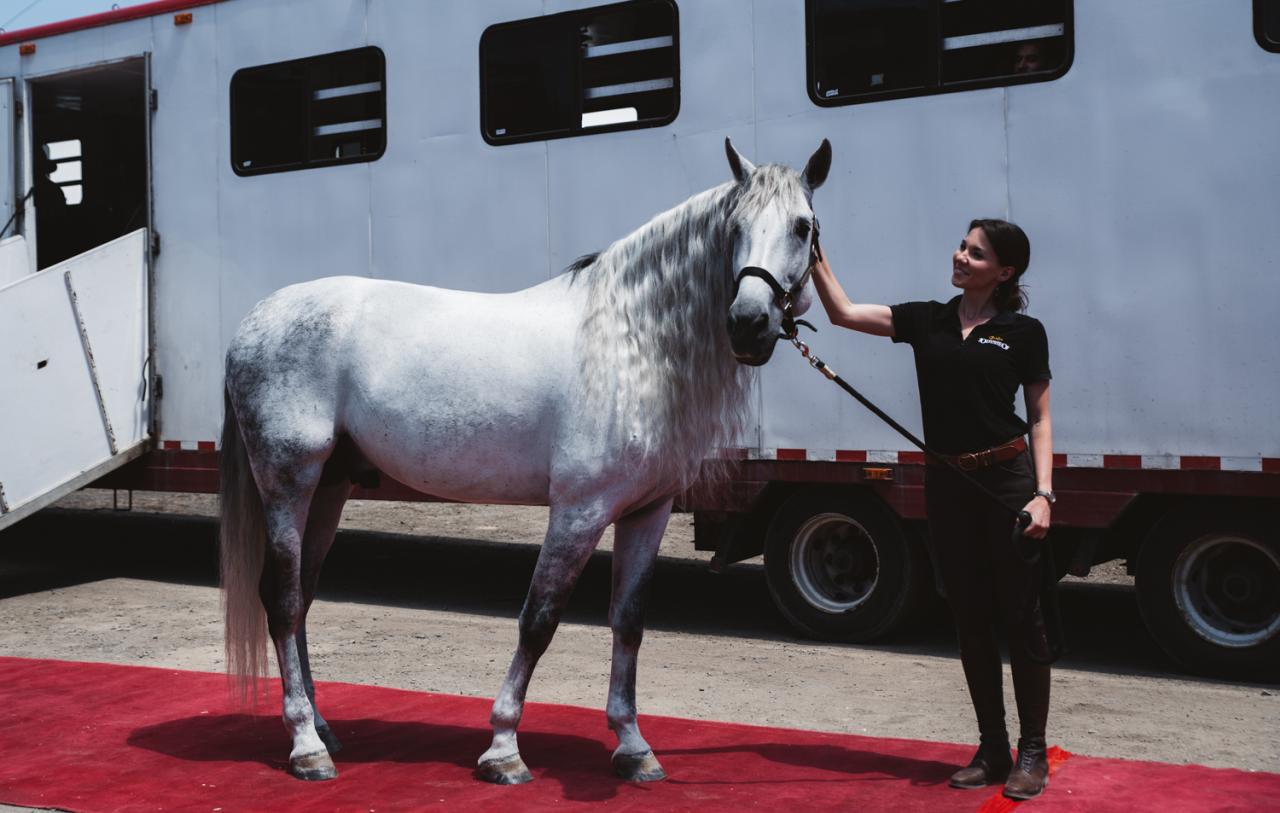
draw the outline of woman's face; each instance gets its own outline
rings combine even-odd
[[[953,264],[952,283],[954,287],[969,290],[981,291],[985,289],[992,289],[1001,282],[1008,279],[1013,273],[1013,267],[1000,265],[995,252],[991,247],[985,234],[980,228],[974,228],[966,235],[953,255]]]

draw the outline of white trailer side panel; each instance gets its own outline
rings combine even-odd
[[[146,446],[149,419],[145,377],[147,353],[146,230],[141,230],[0,288],[0,409],[0,528],[11,523],[139,454]]]

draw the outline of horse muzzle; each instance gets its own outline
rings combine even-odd
[[[770,321],[768,313],[731,314],[727,326],[731,349],[735,359],[741,363],[753,366],[764,365],[771,357],[779,335],[778,330],[770,328]]]

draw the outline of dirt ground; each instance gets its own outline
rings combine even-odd
[[[893,737],[968,742],[975,738],[973,720],[944,604],[889,643],[856,646],[813,642],[795,637],[772,606],[758,560],[711,574],[707,554],[693,551],[691,515],[675,515],[662,545],[638,679],[640,712]],[[547,509],[457,505],[350,502],[307,627],[318,679],[490,697],[497,691],[515,645],[517,616],[545,525]],[[86,490],[0,534],[0,654],[221,671],[223,667],[216,573],[214,500],[200,495],[135,495],[131,512],[112,510],[112,492]],[[1130,579],[1115,565],[1063,586],[1062,603],[1071,651],[1054,670],[1049,740],[1075,753],[1280,772],[1280,686],[1226,682],[1183,675],[1150,640],[1138,617]],[[603,708],[609,672],[610,636],[608,628],[609,538],[585,570],[560,630],[534,677],[528,699]],[[1006,690],[1011,730],[1016,737],[1016,714],[1006,669]]]

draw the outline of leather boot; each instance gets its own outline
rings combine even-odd
[[[975,789],[1004,781],[1010,771],[1012,764],[1008,740],[992,742],[984,739],[968,766],[954,773],[950,779],[951,787],[962,789]]]
[[[1039,796],[1048,785],[1048,767],[1045,738],[1041,737],[1020,738],[1018,745],[1018,759],[1005,784],[1004,796],[1017,800],[1026,800]]]

